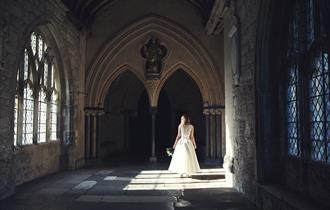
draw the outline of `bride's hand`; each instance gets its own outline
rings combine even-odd
[[[176,145],[172,145],[174,146],[171,148],[175,149]]]
[[[194,145],[194,148],[197,149],[197,145]]]

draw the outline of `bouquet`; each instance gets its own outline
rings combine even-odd
[[[172,156],[174,151],[174,149],[170,147],[168,148],[166,148],[166,152],[168,156]]]

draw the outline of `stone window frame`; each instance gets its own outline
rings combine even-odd
[[[14,131],[14,139],[13,144],[17,147],[54,142],[59,142],[60,124],[59,116],[61,112],[60,109],[60,93],[61,95],[60,86],[60,80],[57,62],[54,51],[45,33],[37,28],[30,33],[24,47],[23,53],[21,53],[19,61],[19,67],[17,73],[17,82],[15,95],[14,116],[15,114]],[[23,141],[23,115],[24,106],[23,102],[24,98],[24,89],[28,84],[33,92],[32,96],[34,101],[33,114],[33,139],[32,143],[24,144]],[[41,91],[44,91],[46,106],[46,132],[44,141],[39,141],[39,116],[40,112],[39,107],[40,102],[39,97]],[[32,42],[31,38],[34,33],[38,40],[40,37],[43,42],[43,49],[40,57],[38,61],[38,46],[35,51],[33,54],[32,46]],[[26,51],[28,54],[28,78],[24,78],[24,61]],[[48,67],[47,78],[45,78],[44,69],[45,65]],[[55,122],[50,118],[54,116],[52,108],[56,110]],[[52,128],[55,130],[56,139],[51,139],[54,134]],[[56,123],[55,128],[51,125]],[[52,107],[54,103],[56,107]]]
[[[292,3],[291,14],[299,14],[300,24],[303,17],[304,22],[298,26],[297,43],[293,39],[293,33],[289,34],[288,51],[286,59],[286,70],[287,74],[285,82],[286,91],[288,88],[288,73],[292,65],[297,65],[299,69],[298,89],[299,127],[300,140],[299,145],[300,150],[298,155],[293,155],[289,154],[289,144],[288,135],[286,135],[286,150],[287,155],[293,157],[301,159],[301,158],[327,165],[330,164],[330,151],[326,152],[325,160],[313,160],[312,153],[311,120],[310,89],[310,83],[314,60],[316,54],[326,52],[329,56],[330,50],[329,35],[329,31],[322,31],[326,26],[322,25],[321,19],[321,15],[325,10],[322,6],[322,2],[313,0],[296,0]],[[292,27],[293,21],[293,15],[291,15],[289,27]],[[325,132],[326,144],[330,144],[330,138],[329,140]],[[310,9],[306,6],[311,6],[312,5],[313,9],[311,13],[306,12]],[[313,30],[309,30],[310,25],[310,21],[311,16],[313,21],[311,26]],[[288,132],[288,128],[286,123],[286,132]],[[327,77],[330,73],[328,68]],[[286,101],[286,107],[288,104],[287,99]],[[327,123],[326,119],[323,123]],[[325,146],[325,150],[327,150],[327,146]],[[285,110],[287,112],[287,106]],[[286,112],[286,118],[288,115]],[[329,97],[325,95],[324,97]],[[325,100],[330,100],[326,98]]]

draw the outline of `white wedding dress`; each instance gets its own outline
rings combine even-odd
[[[180,132],[181,136],[177,143],[173,153],[171,162],[168,170],[173,173],[185,174],[188,175],[192,173],[200,172],[200,168],[195,151],[194,145],[190,139],[190,136],[193,129],[193,125],[184,125],[179,127],[179,131],[177,132]]]

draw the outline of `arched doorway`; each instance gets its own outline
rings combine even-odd
[[[109,89],[104,105],[104,114],[100,118],[99,134],[100,142],[100,156],[104,161],[112,160],[119,157],[121,161],[140,161],[149,157],[151,144],[150,135],[150,123],[151,125],[149,110],[149,98],[146,89],[140,80],[130,71],[124,71],[114,80]]]
[[[171,147],[175,140],[177,133],[177,128],[180,122],[180,118],[183,113],[188,113],[195,128],[195,137],[198,145],[197,152],[199,160],[204,159],[205,153],[205,126],[203,118],[203,100],[199,88],[193,79],[183,70],[179,69],[169,77],[162,88],[158,102],[158,109],[156,121],[157,128],[156,131],[156,154],[160,160],[164,159],[166,146]]]

